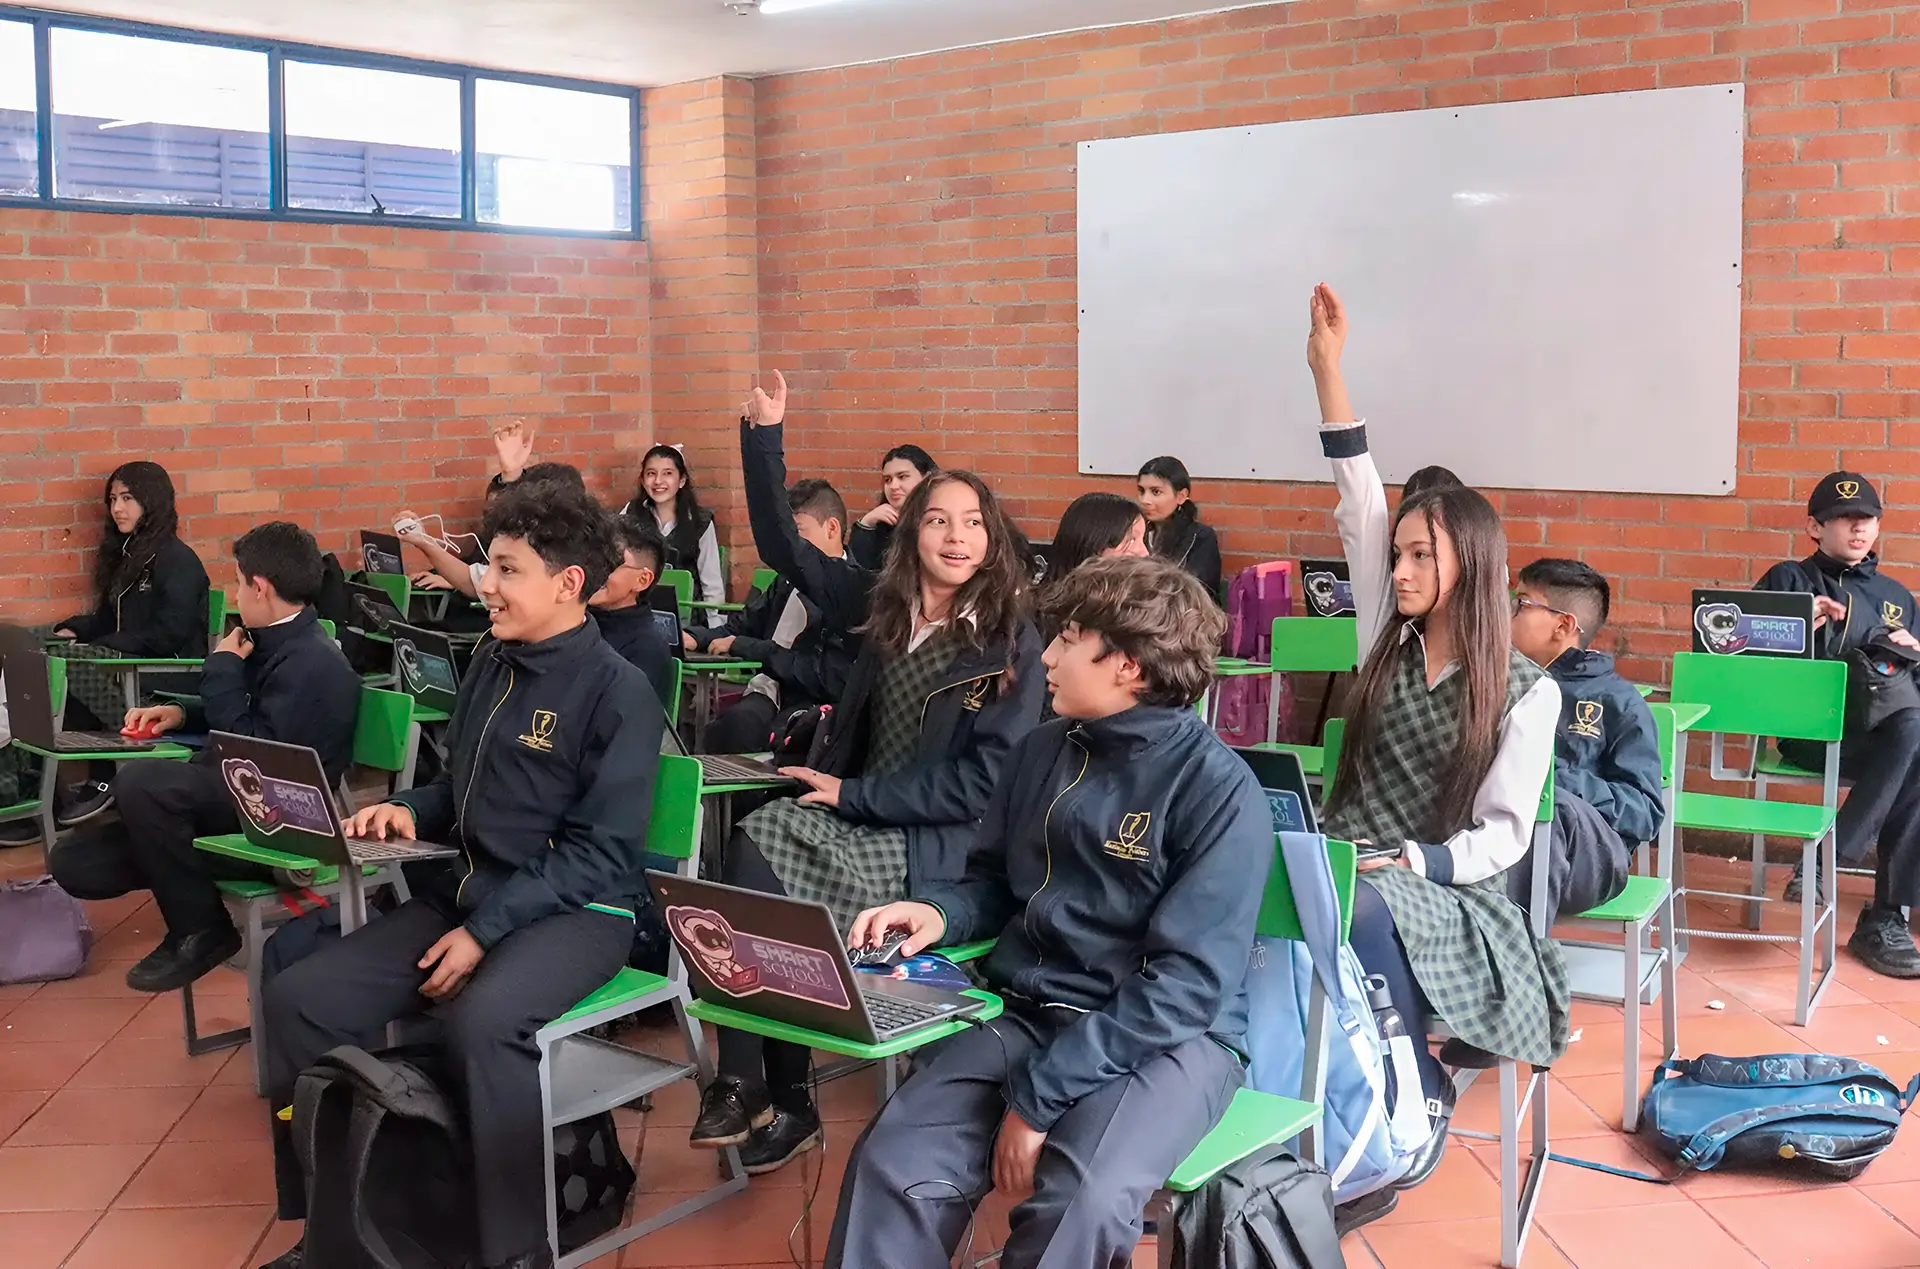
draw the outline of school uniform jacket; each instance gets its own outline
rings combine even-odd
[[[590,613],[603,638],[621,657],[641,670],[655,693],[656,699],[664,704],[672,689],[672,666],[675,655],[653,614],[648,595],[642,594],[634,605],[620,609],[589,608]]]
[[[1179,1045],[1203,1034],[1244,1055],[1246,1018],[1244,978],[1265,882],[1275,851],[1270,808],[1252,773],[1190,709],[1138,706],[1114,717],[1081,723],[1059,718],[1035,730],[1015,749],[960,882],[912,892],[946,914],[945,943],[998,936],[984,973],[995,989],[1038,1004],[1064,1006],[1083,1015],[1013,1069],[1006,1084],[1009,1103],[1031,1127],[1046,1131],[1074,1102]]]
[[[72,631],[79,641],[105,647],[136,657],[197,658],[206,656],[209,633],[209,582],[205,568],[193,549],[176,537],[167,539],[132,579],[100,602],[93,611],[68,618],[59,625]]]
[[[330,785],[336,784],[351,762],[361,680],[336,643],[321,629],[315,610],[309,606],[284,623],[248,630],[254,645],[249,657],[218,650],[205,658],[197,701],[184,705],[187,718],[181,730],[188,733],[217,731],[313,748],[319,755]],[[195,763],[210,764],[216,759],[210,745],[195,755]]]
[[[1561,709],[1555,745],[1555,792],[1572,794],[1589,803],[1629,846],[1655,840],[1664,819],[1661,763],[1652,713],[1637,690],[1616,672],[1612,655],[1571,647],[1546,668],[1560,688]]]
[[[1906,587],[1879,571],[1878,554],[1870,554],[1857,565],[1845,565],[1818,551],[1803,560],[1782,562],[1771,567],[1754,586],[1761,591],[1810,593],[1839,601],[1848,609],[1844,621],[1828,621],[1818,634],[1818,653],[1823,657],[1843,657],[1892,629],[1912,628],[1915,618],[1915,599]]]
[[[447,734],[451,761],[438,780],[392,799],[414,811],[419,838],[460,848],[460,858],[419,873],[421,882],[452,894],[469,933],[485,948],[543,917],[588,908],[631,917],[637,895],[665,720],[645,675],[613,651],[590,620],[571,631],[535,644],[491,642],[477,650],[459,691]]]

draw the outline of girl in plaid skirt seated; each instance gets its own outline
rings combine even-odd
[[[1404,500],[1390,520],[1382,484],[1367,449],[1365,426],[1352,411],[1338,364],[1348,325],[1338,298],[1323,285],[1313,295],[1308,353],[1323,417],[1322,439],[1340,496],[1335,518],[1350,567],[1364,658],[1351,696],[1347,729],[1324,820],[1329,836],[1400,848],[1396,856],[1365,861],[1355,903],[1351,945],[1369,973],[1383,976],[1412,1034],[1427,1034],[1436,1015],[1459,1037],[1442,1050],[1441,1062],[1480,1067],[1505,1056],[1542,1066],[1553,1063],[1568,1043],[1569,984],[1556,944],[1534,936],[1524,910],[1508,898],[1503,873],[1527,855],[1542,788],[1552,760],[1561,700],[1555,682],[1511,645],[1505,535],[1496,512],[1483,496],[1458,484],[1433,486]],[[1398,1185],[1408,1189],[1432,1173],[1444,1145],[1454,1088],[1437,1061],[1422,1049],[1422,1082],[1438,1127],[1426,1154]]]
[[[874,587],[862,647],[845,693],[827,721],[829,734],[819,768],[783,768],[807,789],[800,797],[773,801],[742,820],[729,843],[723,878],[729,884],[826,904],[844,932],[859,913],[958,878],[1007,753],[1038,721],[1045,682],[1040,639],[1031,617],[1016,532],[983,479],[967,471],[947,471],[928,477],[906,498],[898,528],[913,539],[896,543]],[[724,1029],[719,1034],[719,1077],[706,1090],[690,1140],[695,1147],[737,1147],[750,1174],[776,1169],[819,1142],[819,1119],[808,1090],[809,1054],[805,1048]]]

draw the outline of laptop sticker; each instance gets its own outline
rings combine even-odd
[[[1694,613],[1694,623],[1707,651],[1718,654],[1735,654],[1747,651],[1794,655],[1804,654],[1807,648],[1807,621],[1798,617],[1745,613],[1737,604],[1725,602],[1699,604]]]
[[[444,658],[421,652],[412,641],[397,637],[394,642],[395,658],[409,690],[415,694],[435,689],[451,693],[457,690],[451,667]]]
[[[667,925],[678,942],[694,957],[699,968],[718,989],[734,997],[747,997],[764,991],[839,1009],[852,1008],[833,958],[817,950],[734,930],[720,913],[705,909],[671,905],[666,912]]]
[[[403,570],[403,562],[400,556],[389,553],[372,543],[366,543],[362,545],[363,565],[365,572],[389,575],[400,575]]]
[[[1309,831],[1300,799],[1297,794],[1289,790],[1266,789],[1265,793],[1270,807],[1273,831],[1304,833]]]
[[[324,792],[308,784],[266,777],[250,759],[231,758],[221,761],[222,776],[235,798],[242,813],[263,834],[271,835],[285,828],[327,836],[333,836],[334,822]]]
[[[1331,572],[1314,571],[1307,573],[1304,580],[1307,599],[1316,614],[1323,616],[1352,615],[1355,611],[1351,581],[1339,578]]]

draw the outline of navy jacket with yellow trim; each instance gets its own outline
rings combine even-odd
[[[1895,628],[1911,628],[1915,623],[1915,599],[1906,587],[1880,571],[1878,554],[1870,554],[1858,564],[1846,565],[1818,550],[1804,560],[1782,562],[1771,567],[1753,587],[1758,591],[1805,592],[1837,600],[1848,609],[1844,621],[1827,621],[1819,633],[1819,656],[1832,658],[1843,657]]]
[[[1079,1011],[1082,1016],[1014,1068],[1007,1081],[1007,1101],[1031,1127],[1047,1131],[1076,1100],[1202,1034],[1244,1055],[1247,1008],[1244,979],[1275,842],[1269,805],[1251,771],[1191,709],[1138,706],[1119,715],[1083,724],[1060,718],[1036,729],[1013,752],[960,882],[913,892],[945,912],[947,944],[999,936],[984,972],[993,988],[1030,1001]]]
[[[642,865],[664,723],[662,708],[644,674],[609,647],[592,620],[537,644],[489,642],[479,647],[462,682],[447,734],[451,762],[436,781],[392,799],[414,811],[419,838],[461,848],[459,859],[408,870],[410,881],[452,894],[469,932],[484,948],[544,917],[597,904],[630,913],[643,886]]]
[[[1612,655],[1571,647],[1546,668],[1561,689],[1561,714],[1556,736],[1555,789],[1586,800],[1629,846],[1652,841],[1658,836],[1665,812],[1658,741],[1651,711],[1637,690],[1616,672]]]

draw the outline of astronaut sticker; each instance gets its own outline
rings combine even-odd
[[[252,760],[229,758],[220,762],[222,776],[242,815],[261,833],[271,835],[285,828],[326,836],[334,835],[334,823],[324,791],[307,784],[264,776]]]
[[[1801,617],[1748,613],[1735,603],[1722,601],[1697,604],[1694,613],[1694,624],[1706,651],[1718,654],[1735,654],[1744,652],[1769,653],[1779,655],[1803,655],[1807,649],[1808,623]]]
[[[1306,571],[1304,582],[1307,600],[1314,614],[1323,616],[1352,615],[1355,611],[1351,581],[1336,576],[1332,571]]]
[[[838,1009],[852,1008],[834,959],[818,950],[734,930],[720,912],[684,906],[670,906],[665,913],[668,928],[696,968],[717,988],[730,996],[741,997],[768,992]]]

